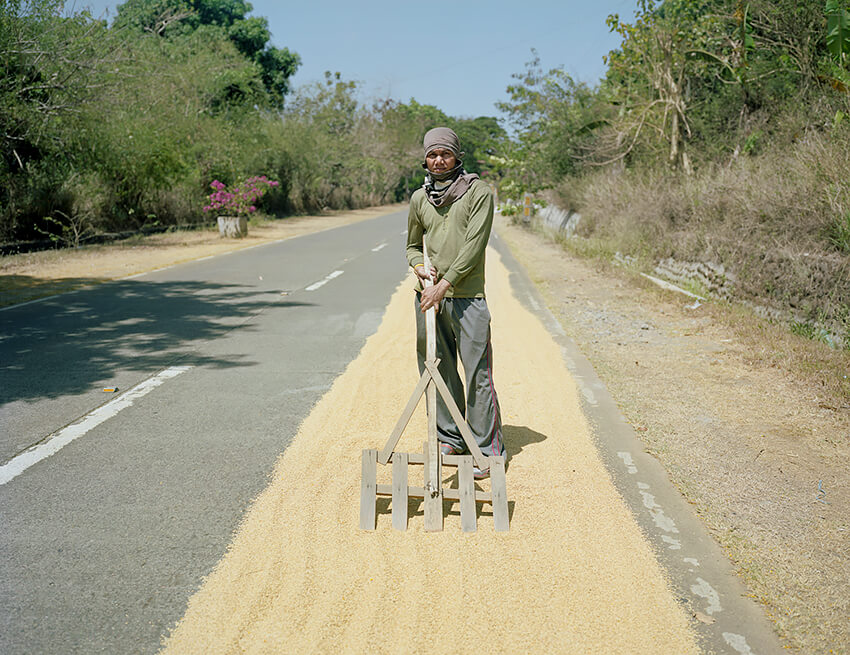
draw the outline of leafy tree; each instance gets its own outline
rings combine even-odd
[[[841,0],[827,0],[826,4],[827,26],[827,35],[826,39],[828,50],[842,66],[847,66],[847,61],[850,56],[850,8]]]
[[[26,218],[32,214],[49,214],[55,210],[68,212],[67,195],[61,191],[62,182],[73,164],[71,143],[78,129],[80,112],[104,90],[103,73],[121,57],[104,23],[92,20],[87,12],[68,17],[62,14],[63,3],[56,0],[5,0],[0,6],[0,237],[21,229],[32,236]]]
[[[493,166],[490,158],[502,152],[508,134],[495,117],[481,116],[473,118],[460,118],[451,120],[449,124],[457,133],[465,153],[463,161],[466,170],[478,173],[484,177],[491,173]]]
[[[611,151],[619,151],[614,158],[624,157],[641,145],[651,149],[661,142],[666,142],[667,160],[670,166],[691,172],[690,158],[683,144],[692,135],[686,89],[691,78],[698,76],[699,60],[692,55],[697,52],[706,53],[710,47],[714,25],[710,18],[711,1],[667,0],[659,4],[654,0],[639,0],[634,23],[625,23],[616,15],[609,16],[607,22],[611,29],[623,37],[621,49],[611,53],[608,58],[609,68],[606,84],[620,107]]]
[[[262,79],[272,104],[279,107],[283,106],[284,96],[290,91],[289,80],[300,64],[300,57],[286,48],[277,48],[269,45],[271,35],[266,18],[247,16],[252,10],[251,4],[242,0],[128,0],[119,6],[114,25],[118,28],[139,31],[169,38],[179,35],[186,35],[205,26],[215,28],[225,34],[244,55],[262,70]]]
[[[527,63],[524,72],[512,75],[517,82],[507,87],[510,100],[496,104],[517,130],[518,141],[509,147],[503,140],[501,144],[501,156],[495,152],[492,160],[511,181],[508,191],[503,190],[503,195],[517,197],[526,191],[533,191],[550,186],[566,175],[578,173],[590,155],[595,129],[607,124],[610,112],[599,94],[585,84],[577,83],[560,67],[543,72],[538,55],[533,51],[534,59]]]

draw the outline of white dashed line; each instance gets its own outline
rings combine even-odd
[[[734,648],[740,655],[754,655],[754,653],[748,645],[744,636],[739,634],[727,632],[723,632],[722,635],[724,639],[730,647]]]
[[[343,274],[345,272],[341,270],[336,270],[328,275],[327,277],[305,288],[306,291],[314,291],[326,284],[326,283]]]
[[[638,470],[633,461],[631,454],[628,452],[617,452],[618,456],[622,459],[626,467],[629,474],[637,474]]]
[[[656,526],[666,532],[677,534],[680,533],[672,518],[666,516],[661,506],[656,502],[655,496],[646,491],[651,487],[644,483],[638,482],[637,485],[640,491],[639,492],[643,499],[643,504],[648,510]]]
[[[57,452],[65,446],[131,405],[137,400],[165,382],[191,368],[190,366],[175,366],[167,369],[135,386],[125,393],[89,413],[79,421],[51,435],[44,441],[28,449],[0,467],[0,485],[4,485],[38,462]]]
[[[697,584],[691,586],[691,592],[704,599],[707,603],[705,609],[705,613],[709,615],[722,611],[718,592],[706,581],[700,577],[696,577]]]
[[[377,252],[383,249],[383,248],[387,247],[388,244],[387,243],[383,243],[378,246],[372,249],[372,252]]]

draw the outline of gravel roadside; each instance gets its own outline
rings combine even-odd
[[[649,451],[658,458],[735,565],[753,595],[762,603],[788,648],[801,653],[850,653],[850,485],[846,465],[850,449],[850,412],[829,403],[786,371],[766,365],[752,353],[752,345],[716,317],[715,308],[694,305],[693,299],[660,290],[634,274],[573,257],[546,237],[500,219],[497,229],[542,292],[553,314],[593,365]]]

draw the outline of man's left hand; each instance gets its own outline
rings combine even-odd
[[[437,283],[424,289],[421,293],[420,306],[423,313],[432,307],[438,307],[451,285],[447,280],[442,279]]]

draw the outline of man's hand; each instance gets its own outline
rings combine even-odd
[[[435,283],[437,279],[437,272],[436,268],[432,266],[431,268],[430,275],[429,273],[424,265],[418,265],[413,269],[418,278],[423,281],[423,287],[424,285],[424,281],[429,280],[433,283]]]
[[[438,283],[430,287],[423,289],[420,300],[420,308],[423,313],[432,307],[438,307],[451,285],[446,279],[441,279]]]

